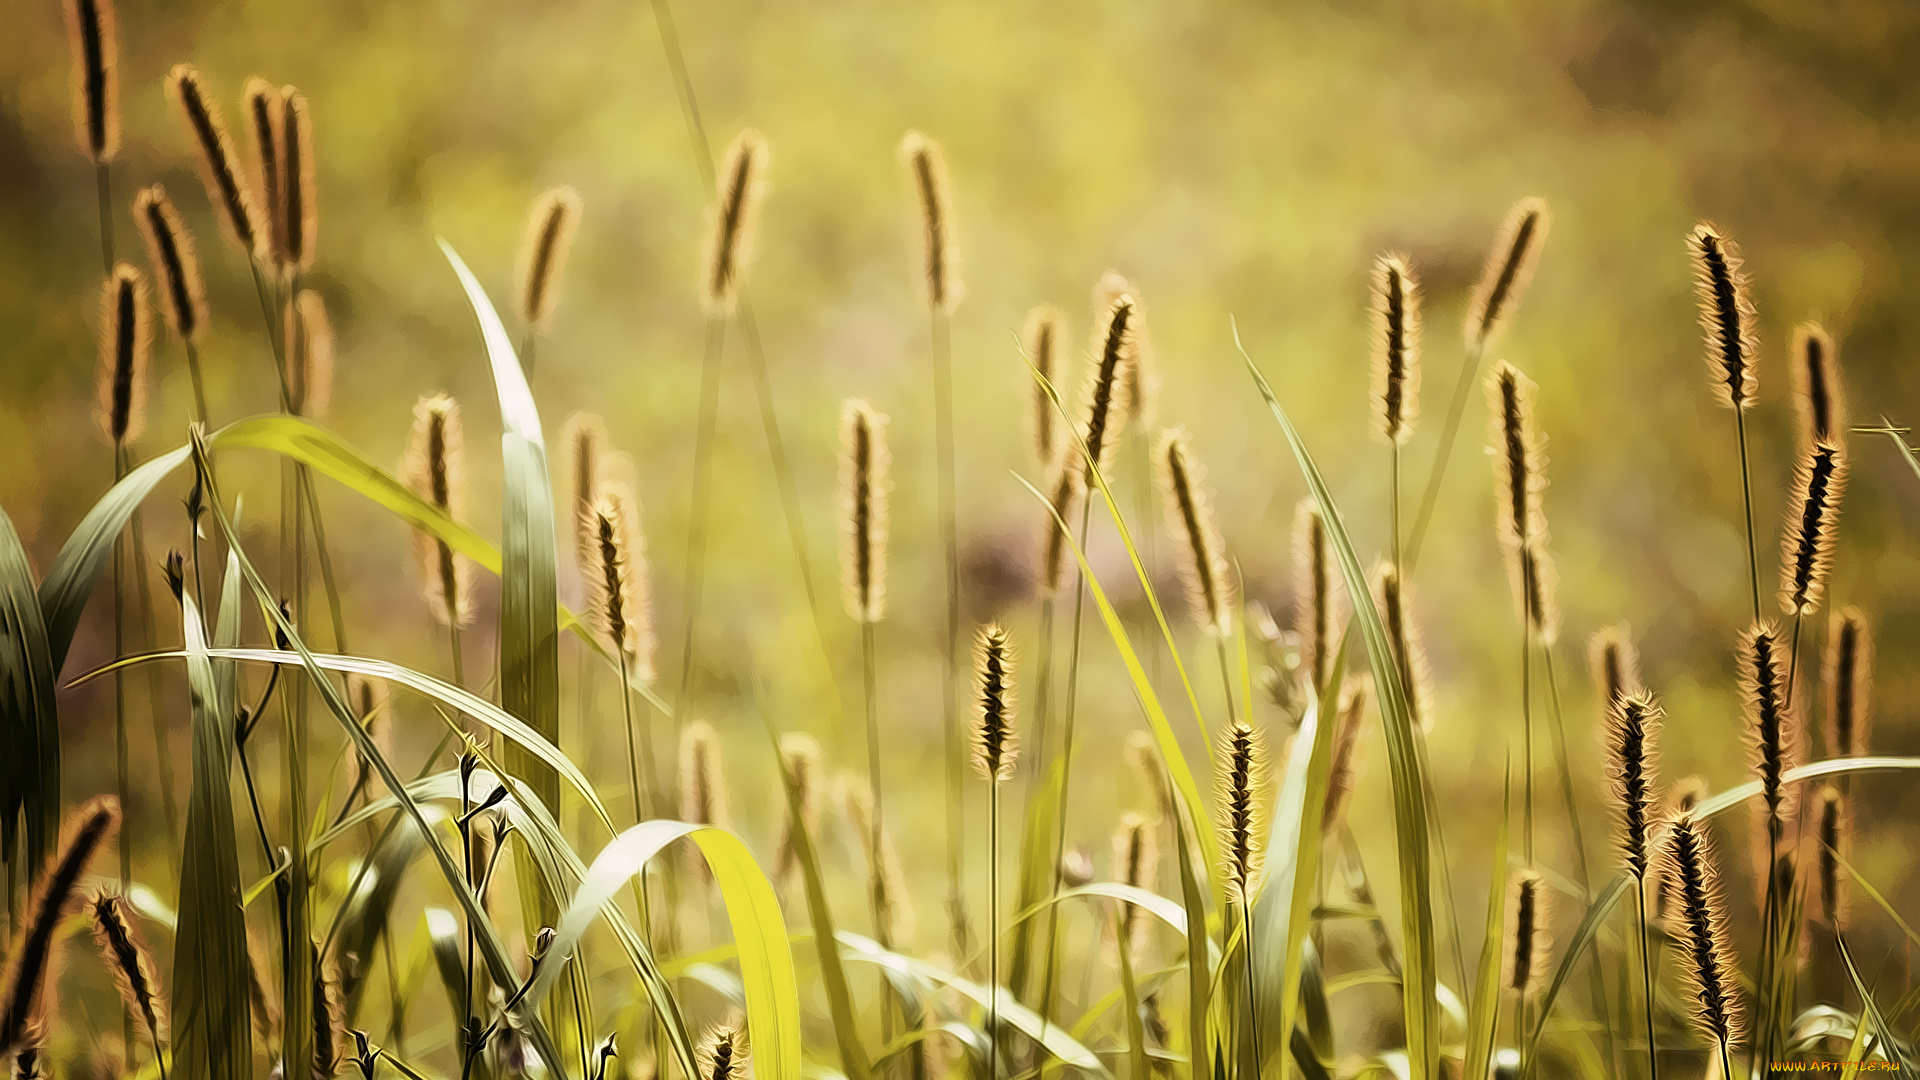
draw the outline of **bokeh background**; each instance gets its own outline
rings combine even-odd
[[[1548,502],[1567,618],[1558,659],[1571,754],[1595,835],[1602,789],[1583,641],[1599,625],[1627,620],[1670,715],[1666,770],[1734,784],[1745,768],[1731,652],[1747,606],[1732,418],[1710,401],[1682,236],[1701,217],[1725,226],[1747,252],[1764,355],[1753,429],[1762,590],[1771,590],[1793,435],[1785,346],[1794,323],[1819,317],[1838,337],[1854,421],[1914,420],[1915,285],[1902,272],[1920,253],[1918,10],[1894,0],[1502,3],[845,0],[801,5],[712,0],[673,12],[713,148],[750,124],[770,138],[774,161],[750,288],[801,493],[828,635],[824,657],[798,583],[737,333],[726,353],[711,576],[696,707],[738,738],[735,822],[769,850],[776,830],[764,741],[746,692],[758,678],[780,723],[833,738],[837,717],[858,721],[857,636],[833,597],[835,420],[841,398],[862,395],[895,419],[894,612],[881,634],[882,716],[899,808],[925,936],[938,939],[938,575],[927,327],[896,143],[909,127],[942,139],[952,166],[967,297],[953,320],[969,614],[1033,634],[1029,569],[1041,521],[1021,422],[1031,389],[1014,337],[1030,305],[1057,302],[1084,336],[1090,287],[1108,267],[1132,277],[1147,305],[1161,392],[1158,422],[1191,428],[1248,592],[1283,613],[1290,600],[1287,526],[1305,487],[1231,343],[1233,320],[1322,464],[1364,553],[1384,548],[1387,458],[1367,433],[1366,269],[1383,250],[1408,253],[1427,294],[1425,419],[1408,452],[1409,498],[1424,476],[1459,364],[1464,299],[1507,206],[1525,194],[1549,200],[1554,222],[1532,291],[1498,352],[1535,378],[1552,460]],[[204,353],[216,422],[273,409],[272,370],[244,263],[221,243],[161,77],[181,60],[199,65],[231,118],[249,73],[300,86],[313,103],[321,208],[317,272],[339,339],[329,424],[378,461],[398,461],[417,395],[443,389],[466,403],[472,518],[497,535],[499,422],[477,329],[434,237],[456,246],[505,308],[527,205],[544,187],[571,183],[585,198],[584,223],[534,384],[550,434],[573,409],[597,410],[634,463],[656,583],[662,670],[675,672],[702,328],[694,272],[708,192],[646,3],[128,3],[119,16],[125,145],[114,171],[121,256],[138,253],[126,205],[139,184],[164,181],[201,239],[216,321]],[[92,171],[74,147],[59,4],[15,3],[0,45],[0,496],[42,569],[111,475],[91,420],[99,264]],[[1494,537],[1481,395],[1476,391],[1417,581],[1417,608],[1439,687],[1434,756],[1464,897],[1476,894],[1502,761],[1515,749],[1518,636]],[[1833,595],[1869,609],[1880,631],[1875,749],[1913,754],[1920,482],[1885,437],[1856,435]],[[326,481],[320,484],[356,649],[439,671],[445,648],[420,599],[404,527]],[[1072,835],[1100,851],[1116,810],[1144,797],[1116,749],[1141,718],[1108,639],[1090,624],[1084,757]],[[1897,904],[1912,892],[1910,784],[1884,776],[1861,780],[1860,864]],[[111,789],[111,699],[98,686],[69,693],[71,789]],[[162,336],[145,453],[180,443],[190,400],[180,352]],[[1354,818],[1373,860],[1391,859],[1384,760],[1372,744]],[[271,523],[274,465],[234,464],[255,526]],[[153,554],[185,542],[172,487],[147,510]],[[1138,593],[1111,538],[1095,542],[1103,579],[1137,617]],[[566,736],[585,752],[620,746],[606,701]],[[102,602],[67,671],[103,663],[112,649]],[[1857,950],[1875,965],[1898,938],[1873,917]],[[423,748],[439,731],[429,714],[396,735]],[[1158,509],[1125,504],[1135,528],[1163,529]],[[1211,660],[1183,623],[1180,644],[1197,665]],[[492,653],[487,606],[471,655]],[[1158,572],[1172,588],[1171,546],[1160,536]],[[162,767],[184,767],[184,726]]]

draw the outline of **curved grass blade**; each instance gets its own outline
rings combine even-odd
[[[1192,1058],[1191,1076],[1198,1078],[1205,1075],[1212,1040],[1208,1037],[1212,979],[1211,971],[1220,966],[1218,960],[1208,963],[1213,946],[1207,932],[1205,897],[1194,869],[1193,855],[1188,838],[1189,822],[1186,814],[1176,807],[1174,829],[1187,937],[1186,962],[1189,999],[1188,1019],[1189,1053]]]
[[[1472,993],[1464,1054],[1463,1076],[1486,1076],[1492,1060],[1495,1023],[1500,995],[1501,950],[1504,931],[1511,779],[1510,768],[1504,777],[1500,821],[1493,847],[1486,925]]]
[[[1910,1049],[1887,1021],[1873,998],[1871,990],[1862,979],[1845,940],[1845,935],[1836,933],[1835,941],[1849,979],[1862,1003],[1862,1012],[1877,1034],[1880,1050],[1886,1057],[1898,1063],[1902,1071],[1911,1071],[1915,1066]]]
[[[55,692],[58,662],[54,657],[28,558],[9,516],[0,510],[0,739],[10,748],[0,763],[0,830],[5,839],[0,852],[11,864],[18,858],[14,848],[15,831],[24,817],[27,866],[42,866],[60,827],[60,774],[61,744]]]
[[[1390,767],[1399,867],[1403,933],[1405,937],[1403,1002],[1409,1065],[1416,1080],[1430,1080],[1438,1074],[1438,1027],[1432,894],[1432,869],[1426,801],[1427,788],[1415,742],[1407,695],[1380,615],[1370,603],[1354,603],[1353,608],[1375,677]],[[1361,599],[1372,593],[1340,512],[1313,458],[1268,383],[1242,345],[1235,326],[1235,342],[1258,389],[1281,428],[1318,505],[1349,596]]]

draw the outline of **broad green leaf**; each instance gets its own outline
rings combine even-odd
[[[9,749],[0,765],[0,832],[6,837],[0,855],[15,860],[14,838],[24,816],[27,867],[44,865],[59,830],[61,745],[56,696],[57,669],[27,556],[9,516],[0,510],[0,738]]]

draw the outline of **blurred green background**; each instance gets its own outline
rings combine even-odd
[[[1023,584],[1040,523],[1021,423],[1031,389],[1013,338],[1031,304],[1059,303],[1082,338],[1092,283],[1110,266],[1132,277],[1147,302],[1165,424],[1186,424],[1211,471],[1225,536],[1254,596],[1283,612],[1290,598],[1287,527],[1304,485],[1232,346],[1231,318],[1317,454],[1363,550],[1384,548],[1387,454],[1367,436],[1366,270],[1380,251],[1409,253],[1428,295],[1424,419],[1408,453],[1410,499],[1424,476],[1458,367],[1464,298],[1506,207],[1525,194],[1547,198],[1555,218],[1533,289],[1498,351],[1537,379],[1552,461],[1548,507],[1562,580],[1561,693],[1596,866],[1601,781],[1583,641],[1599,625],[1626,619],[1670,714],[1666,771],[1735,783],[1745,768],[1731,650],[1747,609],[1732,421],[1709,397],[1682,236],[1711,217],[1745,245],[1764,350],[1753,433],[1763,591],[1773,583],[1793,432],[1785,348],[1793,324],[1817,316],[1837,335],[1855,422],[1915,419],[1914,286],[1901,272],[1920,252],[1918,9],[1892,0],[1566,3],[925,2],[711,0],[674,11],[714,148],[748,124],[767,133],[774,159],[751,287],[823,587],[834,572],[834,425],[841,398],[862,395],[895,418],[894,611],[880,638],[889,771],[900,790],[936,774],[939,607],[926,323],[895,142],[911,126],[943,140],[952,166],[967,298],[954,318],[962,525],[974,617],[1001,611],[1019,639],[1034,632]],[[552,438],[573,409],[597,410],[635,465],[656,584],[662,670],[674,673],[702,324],[693,281],[707,192],[648,4],[125,3],[119,18],[125,141],[114,175],[119,253],[139,252],[126,206],[138,185],[162,180],[200,238],[216,320],[204,354],[216,423],[273,409],[271,364],[243,262],[220,241],[161,77],[179,60],[198,64],[231,120],[249,73],[299,85],[313,102],[321,210],[316,274],[339,336],[330,425],[377,460],[398,462],[416,396],[445,389],[466,403],[473,523],[497,535],[498,417],[475,323],[433,238],[448,238],[506,308],[514,253],[532,197],[561,182],[583,193],[585,221],[534,385]],[[74,147],[59,4],[15,3],[0,48],[0,494],[42,568],[111,475],[91,422],[99,261],[91,170]],[[776,832],[766,750],[745,691],[761,675],[778,721],[831,737],[836,696],[857,721],[857,634],[825,591],[830,669],[807,619],[737,333],[729,340],[699,709],[738,737],[735,823],[769,851]],[[1416,590],[1439,690],[1434,757],[1465,883],[1484,881],[1474,840],[1496,809],[1491,787],[1516,731],[1518,637],[1493,534],[1481,395],[1476,390]],[[1881,632],[1875,749],[1912,754],[1920,483],[1882,436],[1856,436],[1833,597],[1868,608]],[[418,595],[405,528],[322,480],[355,649],[440,671],[445,648]],[[1101,852],[1116,809],[1145,797],[1118,762],[1118,736],[1142,723],[1109,641],[1090,626],[1083,772],[1072,835]],[[1878,776],[1861,781],[1861,865],[1891,897],[1910,895],[1910,784]],[[69,694],[71,789],[111,789],[111,697],[94,687]],[[927,940],[937,940],[939,798],[896,800]],[[180,443],[190,400],[179,349],[161,335],[145,453]],[[1357,833],[1388,859],[1384,760],[1373,744],[1355,813]],[[232,465],[256,527],[273,518],[272,463]],[[147,511],[153,555],[185,541],[174,488]],[[112,638],[98,601],[67,674],[106,660]],[[1137,606],[1122,553],[1106,538],[1094,552],[1106,583]],[[569,739],[614,751],[619,735],[606,701]],[[438,728],[423,715],[400,739],[424,748]],[[489,581],[474,656],[491,652]],[[1182,650],[1211,663],[1185,626]]]

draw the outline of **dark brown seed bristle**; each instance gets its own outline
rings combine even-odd
[[[1689,236],[1689,245],[1696,262],[1696,280],[1701,309],[1701,321],[1707,340],[1709,364],[1715,375],[1717,396],[1726,406],[1743,410],[1751,406],[1757,389],[1753,364],[1757,348],[1752,327],[1754,315],[1737,247],[1709,223],[1700,223]]]
[[[1788,615],[1808,615],[1818,608],[1830,570],[1840,505],[1846,481],[1846,461],[1838,446],[1818,442],[1806,449],[1797,471],[1793,505],[1798,508],[1783,539],[1784,556],[1781,585],[1781,604]]]
[[[1720,888],[1709,839],[1700,826],[1690,815],[1683,814],[1672,822],[1663,851],[1679,904],[1678,920],[1682,934],[1687,973],[1694,996],[1693,1019],[1708,1039],[1731,1046],[1741,1041],[1743,1026],[1735,993],[1735,972]]]
[[[103,796],[92,800],[73,811],[67,818],[67,836],[57,855],[40,880],[21,926],[8,952],[4,995],[0,995],[0,1057],[19,1046],[39,1015],[41,994],[50,969],[64,910],[77,891],[92,857],[119,826],[120,812],[116,800]]]
[[[1873,646],[1871,631],[1865,616],[1858,608],[1850,606],[1839,611],[1832,620],[1824,672],[1827,704],[1827,754],[1834,757],[1854,756],[1865,752],[1870,717]]]
[[[1617,699],[1609,712],[1606,738],[1614,799],[1620,817],[1619,844],[1628,870],[1635,878],[1645,881],[1649,866],[1649,851],[1658,726],[1663,714],[1651,693],[1639,692]]]
[[[250,257],[260,249],[260,239],[250,195],[234,168],[232,148],[226,132],[200,86],[199,75],[190,65],[175,66],[169,77],[169,84],[181,106],[200,151],[203,181],[218,209],[229,234]]]
[[[112,0],[68,0],[67,21],[75,52],[76,117],[82,149],[97,165],[111,162],[117,154],[120,138],[118,108],[118,80],[115,32],[116,16]]]
[[[974,763],[977,771],[991,783],[999,783],[1011,777],[1014,762],[1015,738],[1013,727],[1013,700],[1011,647],[1007,632],[995,623],[982,629],[978,649],[978,685],[979,707],[974,736]]]
[[[1761,781],[1764,808],[1770,829],[1780,830],[1790,814],[1791,790],[1783,782],[1785,772],[1792,766],[1796,734],[1785,687],[1786,648],[1772,623],[1762,623],[1751,628],[1743,637],[1740,663],[1755,771]]]

